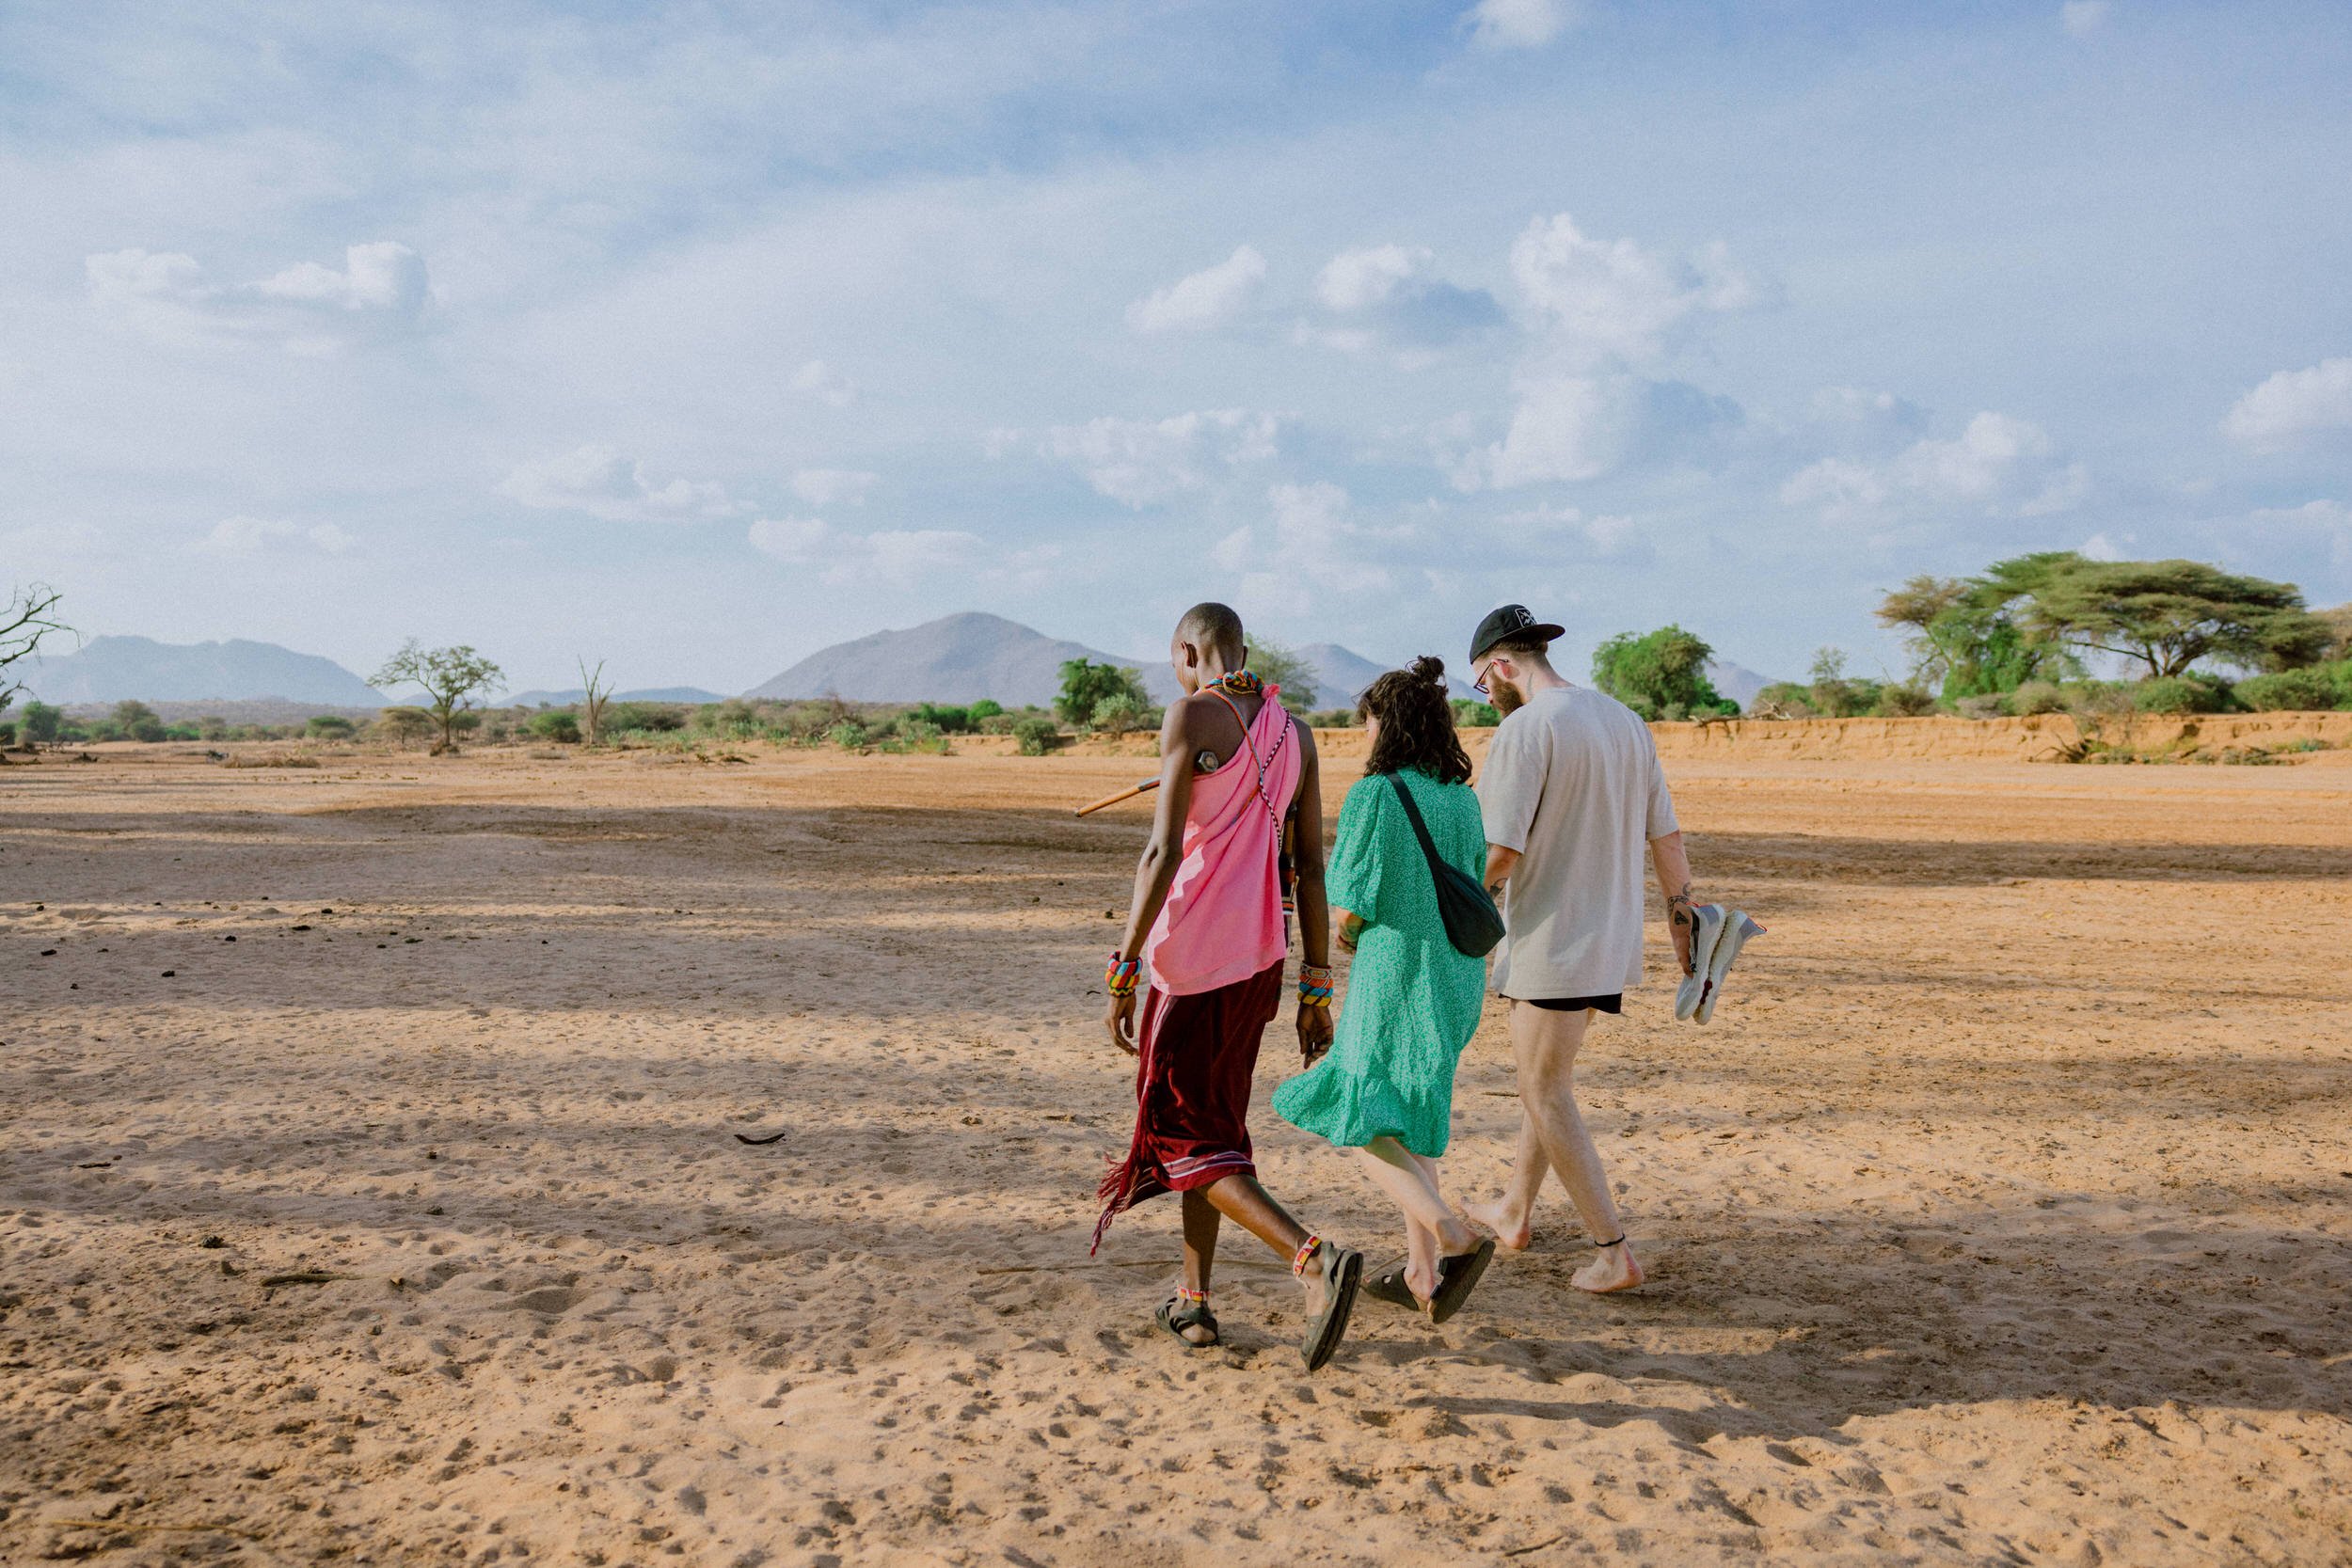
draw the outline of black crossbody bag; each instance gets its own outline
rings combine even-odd
[[[1505,931],[1498,907],[1483,886],[1439,855],[1415,800],[1400,776],[1392,773],[1388,777],[1411,823],[1433,877],[1438,909],[1450,943],[1464,956],[1483,958],[1500,943]]]

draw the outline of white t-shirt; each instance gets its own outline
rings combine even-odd
[[[1629,707],[1597,691],[1571,687],[1543,691],[1503,720],[1491,743],[1477,786],[1487,841],[1521,852],[1503,894],[1504,936],[1489,983],[1501,994],[1525,1001],[1613,994],[1639,984],[1643,976],[1644,891],[1648,841],[1678,831],[1671,799],[1648,728]]]

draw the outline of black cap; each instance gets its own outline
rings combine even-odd
[[[1488,613],[1480,623],[1473,636],[1470,657],[1473,664],[1497,643],[1508,640],[1540,641],[1548,641],[1565,635],[1565,628],[1558,625],[1538,622],[1525,606],[1514,604],[1502,607]]]

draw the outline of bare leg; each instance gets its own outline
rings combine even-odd
[[[1311,1235],[1250,1176],[1235,1174],[1184,1195],[1189,1199],[1197,1192],[1223,1216],[1230,1217],[1289,1261]],[[1309,1260],[1301,1275],[1310,1314],[1320,1314],[1326,1303],[1322,1250]]]
[[[1391,1137],[1381,1136],[1355,1153],[1375,1183],[1405,1212],[1408,1224],[1407,1284],[1424,1301],[1437,1290],[1436,1257],[1468,1252],[1477,1245],[1476,1235],[1445,1202],[1428,1170]],[[1425,1233],[1428,1258],[1419,1258],[1416,1231]]]
[[[1592,1015],[1589,1010],[1574,1013],[1552,1011],[1517,1001],[1511,1018],[1523,1118],[1522,1149],[1531,1131],[1551,1170],[1557,1173],[1593,1240],[1615,1243],[1572,1277],[1574,1286],[1598,1294],[1641,1284],[1644,1275],[1623,1235],[1623,1227],[1610,1192],[1606,1172],[1583,1122],[1574,1095],[1573,1067]],[[1496,1217],[1522,1232],[1531,1229],[1534,1193],[1521,1170],[1495,1206]]]
[[[1214,1204],[1199,1190],[1181,1193],[1184,1256],[1184,1283],[1191,1289],[1206,1292],[1209,1289],[1221,1217]],[[1182,1330],[1182,1337],[1194,1345],[1208,1343],[1213,1334],[1204,1324]]]
[[[1472,1219],[1494,1232],[1501,1246],[1513,1250],[1523,1250],[1532,1242],[1532,1220],[1535,1202],[1550,1167],[1534,1117],[1523,1109],[1512,1172],[1503,1193],[1485,1203],[1466,1203],[1463,1210]]]

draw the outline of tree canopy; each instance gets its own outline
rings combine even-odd
[[[368,682],[378,689],[415,685],[426,694],[425,708],[441,731],[434,752],[455,752],[455,731],[461,727],[460,715],[478,698],[494,693],[503,683],[503,671],[469,645],[426,650],[412,637]]]
[[[1062,689],[1055,704],[1057,714],[1063,721],[1076,726],[1089,723],[1099,707],[1114,698],[1130,697],[1139,709],[1151,705],[1136,668],[1092,662],[1082,657],[1061,664]]]
[[[2021,621],[2023,606],[2044,565],[2065,553],[2055,552],[2002,562],[1974,579],[1916,576],[1884,598],[1875,614],[1882,625],[1908,628],[1917,685],[1938,689],[1947,700],[2014,690],[2029,679],[2055,679],[2072,672],[2065,644]]]
[[[1672,624],[1645,634],[1624,632],[1606,640],[1594,653],[1592,670],[1597,687],[1646,718],[1684,719],[1692,715],[1737,714],[1740,706],[1717,693],[1706,673],[1714,650],[1697,635]]]
[[[2030,578],[2028,622],[2036,630],[2069,645],[2143,662],[2151,678],[2180,676],[2208,656],[2251,669],[2273,671],[2298,668],[2326,657],[2331,639],[2328,625],[2307,610],[2296,586],[2231,573],[2204,563],[2180,560],[2102,562],[2069,553],[2047,559]]]

